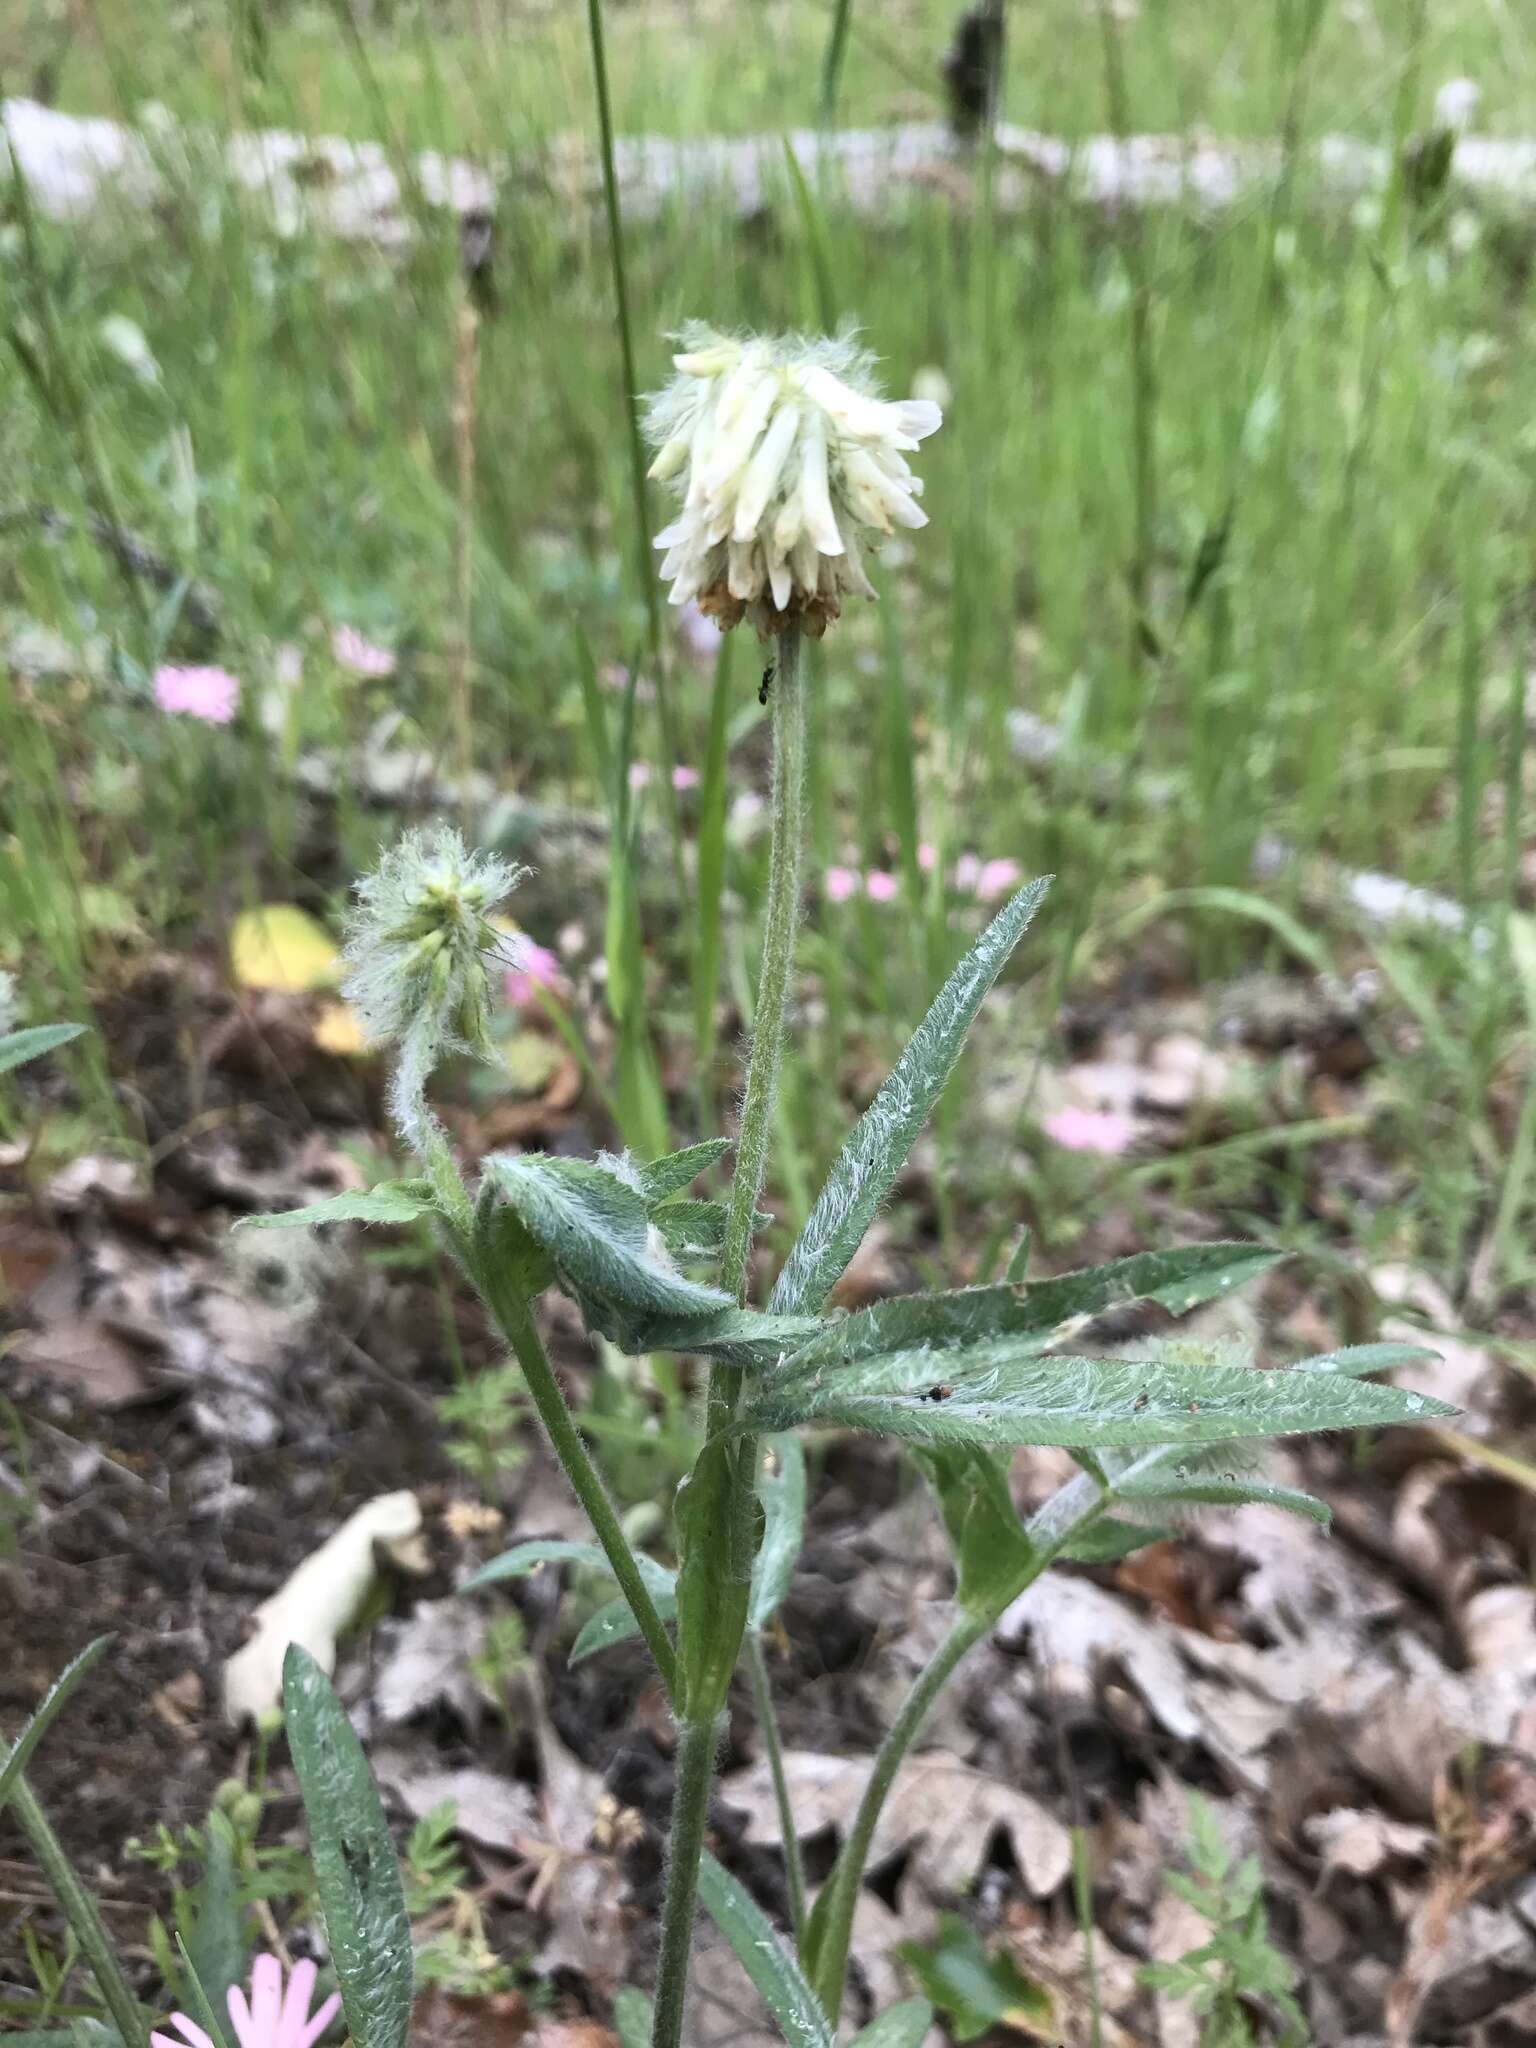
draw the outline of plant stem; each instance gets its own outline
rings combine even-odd
[[[670,1698],[676,1690],[676,1662],[673,1649],[611,1502],[573,1419],[523,1294],[514,1282],[489,1260],[476,1262],[473,1279],[517,1358],[543,1427],[570,1484],[582,1506],[655,1661]]]
[[[745,1302],[754,1215],[763,1184],[781,1063],[786,1008],[800,908],[800,870],[806,730],[801,632],[793,626],[778,637],[776,678],[772,685],[774,749],[772,799],[772,834],[759,989],[720,1270],[720,1287]],[[740,1373],[729,1368],[732,1383],[739,1385]],[[712,1399],[719,1374],[718,1369],[711,1382]]]
[[[115,1954],[95,1903],[72,1867],[43,1808],[23,1774],[14,1781],[7,1804],[27,1838],[34,1855],[65,1916],[96,1979],[104,2000],[126,2048],[146,2048],[147,2028]]]
[[[697,1875],[703,1849],[716,1757],[723,1731],[722,1717],[699,1721],[679,1723],[675,1789],[671,1817],[668,1866],[651,2048],[676,2048],[682,2037],[697,1890]]]
[[[960,1662],[989,1631],[994,1617],[961,1612],[912,1686],[880,1746],[849,1835],[822,1895],[818,1898],[813,1921],[814,1960],[809,1959],[812,1985],[829,2017],[840,2013],[855,1908],[874,1836],[887,1797],[898,1772],[940,1692]]]
[[[797,1947],[804,1941],[807,1921],[807,1898],[803,1856],[795,1825],[784,1762],[783,1748],[767,1665],[759,1635],[754,1631],[747,1640],[747,1657],[763,1747],[769,1766],[780,1823],[793,1930]]]
[[[820,118],[823,128],[830,128],[834,120],[840,80],[845,56],[852,9],[852,0],[837,0],[823,61],[820,91]]]
[[[680,2048],[702,1833],[713,1778],[716,1728],[740,1653],[747,1617],[756,1530],[753,1517],[758,1460],[755,1436],[724,1437],[740,1399],[742,1371],[716,1363],[711,1370],[706,1403],[706,1443],[679,1498],[682,1556],[678,1584],[680,1742],[652,2048]],[[751,1240],[773,1122],[800,901],[799,879],[805,744],[800,631],[793,627],[780,635],[773,703],[774,742],[771,849],[759,989],[721,1264],[721,1288],[746,1301]]]

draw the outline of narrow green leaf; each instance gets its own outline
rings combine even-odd
[[[914,1997],[890,2006],[853,2038],[849,2048],[919,2048],[933,2022],[935,2009],[926,1998]]]
[[[330,1950],[354,2048],[406,2048],[414,1988],[412,1945],[400,1874],[390,1833],[360,1744],[327,1678],[304,1648],[293,1643],[286,1652],[283,1670],[283,1700],[286,1732],[310,1830],[313,1868]]]
[[[99,1661],[114,1640],[113,1635],[102,1635],[91,1642],[62,1671],[0,1761],[0,1810],[3,1810],[12,1789],[43,1736],[81,1683]]]
[[[295,1209],[241,1218],[235,1228],[308,1228],[326,1224],[351,1221],[383,1225],[406,1225],[435,1212],[436,1205],[426,1181],[383,1182],[369,1189],[345,1193]]]
[[[1135,1255],[1101,1266],[1031,1283],[1025,1296],[1033,1329],[1058,1330],[1075,1319],[1136,1302],[1151,1301],[1179,1315],[1203,1303],[1233,1293],[1287,1256],[1274,1248],[1238,1242],[1215,1242]]]
[[[6,2048],[121,2048],[121,2036],[115,2029],[99,2021],[82,2018],[53,2028],[6,2031],[3,2036]]]
[[[486,1564],[461,1585],[460,1592],[478,1590],[506,1579],[525,1576],[546,1563],[575,1563],[611,1574],[611,1565],[605,1553],[598,1544],[554,1539],[536,1539],[520,1543]],[[638,1551],[635,1559],[642,1579],[653,1598],[670,1598],[675,1588],[675,1575],[668,1567]]]
[[[700,1175],[730,1150],[731,1142],[727,1137],[705,1141],[665,1155],[639,1168],[640,1192],[645,1205],[653,1210],[684,1190]]]
[[[707,1850],[699,1867],[699,1895],[707,1911],[735,1953],[790,2048],[834,2048],[834,2033],[791,1951],[756,1902]]]
[[[768,1626],[788,1591],[802,1545],[807,1496],[805,1457],[797,1436],[785,1431],[759,1444],[758,1495],[764,1509],[764,1527],[754,1567],[748,1626],[755,1632]]]
[[[636,1326],[642,1349],[715,1358],[730,1365],[757,1370],[776,1368],[788,1361],[807,1340],[824,1327],[820,1318],[801,1316],[781,1316],[749,1309],[728,1308],[708,1317],[682,1320],[663,1318],[642,1321]]]
[[[639,1635],[639,1626],[626,1600],[621,1596],[596,1611],[581,1628],[568,1655],[568,1662],[575,1665],[588,1657]],[[676,1601],[674,1593],[657,1591],[653,1603],[658,1617],[664,1624],[675,1619]]]
[[[1117,1497],[1128,1502],[1142,1501],[1171,1508],[1179,1505],[1233,1507],[1251,1504],[1273,1505],[1328,1527],[1332,1513],[1327,1504],[1302,1490],[1276,1483],[1238,1476],[1203,1472],[1179,1473],[1176,1468],[1170,1473],[1160,1474],[1143,1481],[1130,1480],[1117,1486]]]
[[[801,1424],[867,1429],[928,1442],[1055,1445],[1067,1448],[1193,1444],[1324,1430],[1430,1421],[1456,1412],[1424,1395],[1331,1375],[1182,1362],[1076,1357],[1043,1359],[1006,1337],[938,1358],[928,1350],[896,1352],[814,1378],[753,1382],[732,1427],[742,1430],[781,1430]]]
[[[216,1811],[209,1815],[204,1831],[205,1849],[202,1875],[178,1911],[179,1940],[184,1943],[188,1961],[215,2013],[225,2013],[228,1990],[243,1979],[249,1954],[237,1891],[233,1830],[225,1814]]]
[[[38,1058],[80,1036],[86,1028],[83,1024],[64,1023],[25,1028],[0,1037],[0,1075]]]
[[[175,1947],[180,1963],[186,1996],[191,2015],[219,2048],[230,2048],[229,2029],[216,2012],[206,1984],[185,1938],[178,1932],[175,1937]],[[227,2004],[223,2009],[227,2017]]]
[[[1126,1522],[1110,1516],[1103,1516],[1069,1539],[1059,1553],[1064,1559],[1085,1564],[1112,1564],[1155,1542],[1165,1540],[1175,1532],[1167,1527]]]
[[[1438,1355],[1429,1347],[1397,1342],[1377,1342],[1349,1346],[1300,1360],[1289,1369],[1301,1372],[1360,1377],[1409,1365],[1435,1361]]]
[[[492,1156],[484,1165],[530,1234],[554,1260],[561,1284],[578,1302],[589,1325],[632,1353],[647,1348],[644,1332],[648,1320],[706,1318],[732,1306],[727,1295],[684,1278],[670,1267],[654,1248],[645,1201],[636,1189],[597,1162],[530,1154]]]
[[[850,1134],[781,1272],[769,1305],[775,1311],[796,1312],[819,1309],[855,1253],[956,1062],[969,1027],[1010,954],[1029,925],[1050,883],[1048,877],[1021,888],[980,936],[947,981],[875,1099]]]

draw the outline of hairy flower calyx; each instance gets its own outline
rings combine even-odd
[[[885,401],[874,387],[872,359],[850,340],[794,336],[733,338],[696,324],[685,328],[672,382],[648,401],[646,430],[657,451],[650,476],[677,484],[680,514],[656,538],[674,606],[695,598],[701,611],[728,628],[748,617],[764,640],[795,625],[817,638],[840,613],[843,595],[876,596],[863,564],[866,553],[898,527],[917,528],[928,522],[918,500],[924,488],[904,457],[941,424],[940,408],[930,400]]]

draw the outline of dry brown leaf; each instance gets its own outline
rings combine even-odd
[[[1049,1898],[1066,1880],[1072,1867],[1069,1830],[1036,1800],[938,1752],[910,1756],[897,1773],[877,1828],[869,1860],[872,1867],[909,1845],[913,1851],[903,1883],[915,1881],[932,1896],[958,1895],[974,1882],[993,1832],[1004,1831],[1031,1896]],[[829,1826],[844,1836],[868,1778],[868,1761],[793,1750],[784,1759],[796,1821],[807,1837]],[[766,1760],[721,1780],[721,1797],[748,1815],[747,1840],[775,1844],[781,1840],[777,1806]]]
[[[469,1665],[483,1647],[486,1623],[485,1610],[465,1600],[420,1601],[409,1619],[384,1625],[380,1631],[380,1661],[374,1684],[374,1700],[383,1724],[399,1725],[443,1703],[472,1731],[479,1725],[486,1702]]]
[[[108,1413],[155,1397],[156,1390],[146,1370],[141,1352],[105,1324],[98,1316],[63,1316],[40,1331],[23,1333],[14,1343],[12,1359],[96,1408]]]
[[[376,1752],[371,1761],[375,1776],[402,1804],[413,1817],[420,1820],[447,1801],[455,1806],[455,1832],[485,1848],[511,1855],[525,1855],[537,1836],[535,1795],[529,1786],[477,1767],[442,1770],[422,1769],[411,1752],[387,1749]]]

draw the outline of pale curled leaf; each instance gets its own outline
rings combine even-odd
[[[807,1498],[806,1460],[798,1438],[790,1431],[766,1439],[759,1447],[758,1495],[764,1510],[763,1532],[754,1566],[748,1625],[755,1632],[768,1627],[789,1589],[802,1544]]]
[[[769,1307],[779,1313],[819,1309],[846,1268],[892,1184],[958,1058],[969,1026],[1013,949],[1029,925],[1050,883],[1047,877],[1021,889],[977,939],[942,988],[884,1085],[848,1137],[775,1285]]]
[[[530,1155],[495,1155],[485,1162],[486,1171],[529,1233],[554,1262],[561,1285],[578,1302],[589,1325],[631,1352],[644,1348],[643,1328],[650,1319],[698,1320],[732,1306],[726,1294],[686,1279],[669,1264],[659,1233],[653,1232],[643,1197],[615,1173],[595,1162]]]
[[[904,1351],[801,1378],[753,1383],[733,1425],[736,1429],[776,1431],[807,1423],[869,1430],[932,1442],[1053,1445],[1068,1448],[1197,1444],[1322,1430],[1430,1421],[1454,1412],[1426,1396],[1330,1375],[1167,1361],[1070,1357],[1045,1359],[1002,1338],[937,1358],[928,1350]]]
[[[791,2048],[835,2048],[834,2032],[792,1952],[742,1885],[706,1850],[699,1866],[699,1897],[731,1947]]]
[[[413,1965],[411,1934],[393,1842],[362,1749],[326,1676],[306,1651],[294,1644],[285,1658],[283,1681],[285,1728],[309,1827],[315,1881],[347,2022],[355,2048],[406,2048],[412,2003]]]

